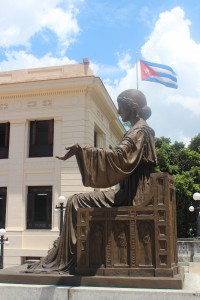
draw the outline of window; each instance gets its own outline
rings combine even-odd
[[[0,159],[4,159],[8,158],[9,148],[9,143],[10,127],[10,123],[0,123]]]
[[[7,188],[5,187],[0,187],[0,228],[5,228],[5,224],[6,208],[6,204],[7,192]]]
[[[21,264],[28,264],[40,261],[41,257],[21,257]]]
[[[94,130],[94,147],[97,147],[97,137],[98,133]]]
[[[34,187],[28,187],[27,208],[27,229],[51,229],[52,225],[52,186],[36,186]]]
[[[94,132],[94,147],[98,147],[102,148],[100,147],[104,148],[105,146],[105,135],[101,129],[95,125]]]
[[[43,120],[39,121],[31,121],[30,124],[30,132],[29,151],[29,157],[46,157],[53,156],[53,138],[54,120]]]

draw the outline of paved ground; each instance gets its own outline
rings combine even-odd
[[[200,262],[196,263],[192,262],[194,263],[190,263],[188,267],[184,267],[185,269],[185,277],[183,290],[193,290],[195,292],[200,292]]]
[[[0,300],[56,300],[60,299],[65,300],[126,300],[189,300],[200,300],[200,262],[198,263],[191,263],[187,266],[185,266],[185,277],[183,289],[152,289],[130,288],[115,288],[93,287],[83,287],[85,286],[78,287],[47,285],[25,284],[8,284],[0,283]]]

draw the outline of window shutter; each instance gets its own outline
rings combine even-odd
[[[94,131],[94,147],[97,147],[97,133],[98,132]]]
[[[35,121],[33,121],[30,123],[31,127],[30,133],[31,135],[31,145],[35,145],[36,143],[36,130],[37,122]]]
[[[7,192],[7,188],[2,187],[1,189],[0,187],[0,199],[1,197],[0,202],[1,201],[0,206],[1,210],[0,208],[0,226],[1,228],[5,228],[5,224],[6,208],[6,204]]]
[[[51,229],[52,227],[52,192],[50,191],[46,194],[48,194],[47,205],[47,228]]]
[[[53,120],[49,120],[48,125],[48,144],[51,145],[53,144],[53,139],[54,125],[54,120],[52,119]]]
[[[31,229],[34,228],[34,192],[29,190],[28,189],[27,205],[27,229]]]
[[[7,148],[9,146],[9,142],[10,128],[10,123],[9,122],[5,124],[5,147]]]

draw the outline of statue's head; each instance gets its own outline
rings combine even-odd
[[[118,96],[117,100],[119,108],[119,112],[121,107],[128,112],[130,112],[136,116],[145,119],[143,120],[147,120],[151,115],[151,111],[150,107],[147,106],[147,103],[145,95],[140,91],[136,89],[129,89],[124,91]]]

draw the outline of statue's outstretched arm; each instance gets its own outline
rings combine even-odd
[[[76,144],[72,144],[72,145],[65,148],[67,150],[68,150],[66,154],[63,156],[57,156],[55,157],[61,160],[66,160],[68,159],[77,153],[78,149],[78,145]]]

